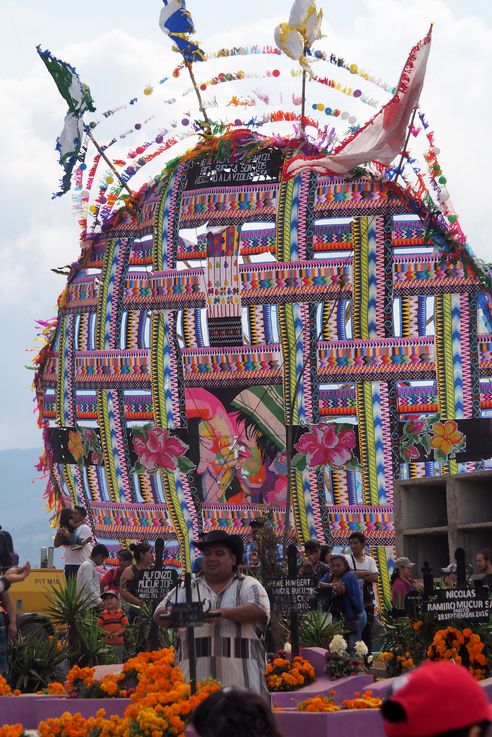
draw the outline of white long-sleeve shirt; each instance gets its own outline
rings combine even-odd
[[[92,559],[90,559],[83,562],[80,566],[77,572],[77,591],[80,592],[84,588],[84,593],[90,596],[90,602],[89,606],[92,608],[97,606],[102,603],[100,596],[100,576],[96,565]]]

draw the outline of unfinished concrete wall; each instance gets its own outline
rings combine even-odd
[[[397,555],[406,555],[417,564],[418,577],[424,561],[428,561],[436,573],[443,567],[454,561],[454,552],[457,547],[464,547],[467,562],[474,562],[476,552],[482,547],[492,547],[492,472],[480,472],[460,475],[413,479],[396,482],[394,504]]]

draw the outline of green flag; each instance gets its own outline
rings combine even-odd
[[[62,178],[60,191],[54,194],[53,197],[60,196],[69,191],[73,168],[80,154],[84,129],[83,114],[88,111],[94,112],[95,110],[89,87],[81,82],[75,69],[69,64],[56,58],[47,50],[43,50],[38,44],[37,51],[54,80],[60,93],[68,105],[68,111],[65,117],[63,130],[57,140],[56,148],[60,157],[60,163],[65,171]]]

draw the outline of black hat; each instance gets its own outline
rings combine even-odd
[[[203,550],[213,545],[223,545],[229,548],[236,557],[236,562],[238,566],[242,561],[244,550],[244,544],[242,538],[236,534],[228,534],[225,532],[220,530],[216,530],[208,533],[203,540],[195,541],[194,544],[199,550]]]
[[[252,528],[263,528],[265,524],[261,519],[254,519],[249,522],[249,526]]]

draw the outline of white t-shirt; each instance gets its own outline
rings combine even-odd
[[[91,608],[101,604],[100,591],[100,575],[95,563],[90,559],[85,561],[84,561],[78,569],[76,582],[77,584],[77,590],[80,594],[82,590],[90,599],[88,603]]]
[[[367,571],[372,574],[377,574],[379,573],[376,562],[372,556],[366,555],[364,557],[364,561],[360,562],[351,554],[346,554],[345,557],[351,570]],[[377,592],[376,585],[371,581],[375,603],[377,604]],[[361,587],[362,588],[364,583],[363,579],[359,579]],[[354,567],[354,560],[356,565]]]
[[[65,555],[64,557],[66,565],[81,565],[82,563],[90,558],[91,546],[88,542],[83,548],[75,549],[69,546],[65,546]],[[86,524],[83,523],[75,529],[74,540],[82,542],[84,540],[91,537],[92,533],[90,527]]]

